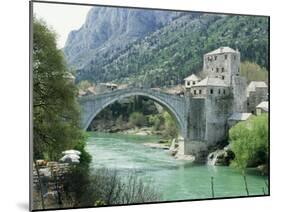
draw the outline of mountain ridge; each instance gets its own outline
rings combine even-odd
[[[78,82],[82,80],[89,80],[95,82],[100,82],[135,83],[143,82],[150,86],[178,84],[182,82],[183,78],[190,74],[200,71],[203,65],[202,60],[203,54],[222,46],[227,46],[240,49],[242,61],[247,60],[252,61],[263,67],[268,68],[268,18],[262,17],[225,15],[198,13],[180,12],[169,16],[169,18],[165,17],[166,23],[149,31],[145,35],[131,40],[124,45],[118,46],[122,37],[114,38],[112,42],[105,43],[101,46],[107,50],[95,49],[95,53],[88,51],[83,52],[87,59],[83,64],[79,64],[76,77]],[[141,26],[147,24],[147,19],[145,19]],[[143,14],[136,18],[147,16]],[[135,28],[139,28],[139,24],[136,24]],[[158,14],[154,17],[158,18]]]

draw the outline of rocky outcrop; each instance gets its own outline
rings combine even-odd
[[[227,166],[229,165],[231,160],[234,159],[234,153],[231,151],[230,144],[222,149],[220,149],[210,153],[207,158],[207,163],[208,165],[223,166]]]
[[[94,6],[89,12],[85,22],[80,29],[71,31],[68,36],[68,38],[64,48],[64,52],[67,60],[70,65],[75,65],[76,68],[80,68],[86,64],[90,63],[95,63],[95,59],[98,55],[107,54],[112,54],[114,51],[123,49],[128,44],[140,38],[144,37],[148,34],[155,31],[172,20],[173,17],[178,16],[179,12],[172,12],[152,10],[120,8],[108,7],[102,7]]]

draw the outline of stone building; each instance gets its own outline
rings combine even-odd
[[[268,100],[268,87],[266,83],[262,81],[253,81],[248,85],[247,90],[247,111],[254,114],[256,110],[256,106],[260,103]]]
[[[227,85],[231,85],[233,76],[239,76],[240,74],[240,54],[238,50],[234,50],[228,47],[221,47],[204,55],[203,62],[204,62],[203,66],[203,70],[207,75],[208,76],[221,79],[224,80]]]
[[[203,75],[206,77],[198,82],[195,81],[195,76],[193,74],[185,79],[185,87],[189,90],[188,95],[190,98],[190,105],[192,113],[189,116],[188,128],[189,126],[189,145],[186,146],[185,152],[188,154],[200,151],[204,151],[204,145],[207,149],[207,146],[226,139],[228,128],[229,130],[228,120],[233,114],[236,118],[238,114],[246,112],[247,97],[246,92],[246,79],[240,75],[240,52],[227,47],[221,47],[208,53],[203,56]],[[240,117],[244,118],[245,114]],[[196,84],[192,84],[194,80]]]
[[[268,101],[264,101],[262,102],[256,106],[256,114],[257,116],[262,114],[263,113],[268,113]]]
[[[200,80],[200,78],[194,74],[193,74],[189,76],[184,79],[185,83],[185,88],[188,89],[197,84]]]
[[[191,87],[190,91],[191,95],[195,98],[205,98],[208,96],[214,96],[218,97],[225,96],[230,94],[230,90],[228,85],[222,80],[219,78],[206,77],[206,78]]]

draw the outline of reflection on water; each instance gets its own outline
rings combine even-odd
[[[103,168],[116,169],[121,173],[135,172],[146,182],[153,182],[162,194],[163,201],[190,199],[211,198],[211,188],[210,177],[214,176],[214,183],[215,197],[244,196],[246,195],[243,178],[237,170],[229,167],[224,167],[201,165],[194,165],[183,161],[179,161],[170,156],[167,151],[159,149],[155,149],[142,145],[146,142],[156,142],[158,138],[155,136],[139,136],[99,133],[93,133],[87,143],[87,149],[93,156],[92,168]],[[266,187],[267,177],[260,176],[258,172],[252,170],[248,171],[247,179],[250,195],[263,195],[263,189],[268,192]]]

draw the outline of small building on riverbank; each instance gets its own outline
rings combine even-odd
[[[262,102],[256,106],[256,114],[257,116],[263,114],[264,113],[268,113],[268,101],[264,101]]]

